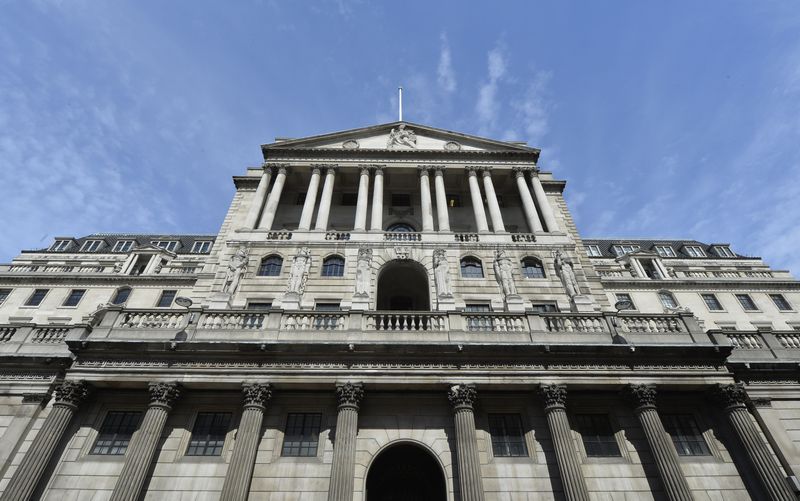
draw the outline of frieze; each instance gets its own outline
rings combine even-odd
[[[46,402],[50,399],[50,395],[46,393],[24,393],[23,396],[22,403],[37,403],[42,404]]]
[[[50,375],[38,373],[25,372],[19,371],[8,371],[6,372],[0,372],[0,380],[27,380],[48,381],[54,379],[55,375]]]

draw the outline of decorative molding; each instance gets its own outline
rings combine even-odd
[[[354,139],[350,139],[343,142],[342,145],[343,149],[349,150],[353,150],[361,148],[360,147],[360,145],[358,141]]]
[[[460,151],[462,148],[461,144],[455,141],[449,141],[444,144],[443,148],[447,151]]]
[[[50,395],[46,393],[24,393],[23,396],[22,403],[36,403],[41,405],[45,403],[50,399]]]
[[[740,382],[726,385],[720,384],[715,385],[711,391],[713,399],[726,408],[735,407],[743,407],[746,403],[748,399],[744,384]]]
[[[553,384],[542,384],[538,390],[544,401],[546,410],[551,408],[560,407],[564,407],[566,403],[567,391],[565,385]]]
[[[625,387],[624,395],[634,408],[656,407],[656,403],[657,391],[654,385],[640,384],[630,384]]]
[[[270,384],[261,384],[257,383],[247,384],[247,383],[243,385],[242,391],[243,393],[244,407],[250,407],[252,406],[264,408],[266,404],[272,397],[272,390]]]
[[[159,383],[150,383],[148,388],[150,395],[150,405],[169,407],[180,397],[181,389],[180,385],[176,383],[157,382]]]
[[[361,401],[364,395],[364,389],[363,384],[347,382],[347,383],[336,385],[336,398],[337,396],[338,407],[353,407],[358,409]]]
[[[462,384],[451,385],[448,391],[448,399],[455,411],[463,408],[473,409],[475,403],[477,399],[477,391],[474,385]]]
[[[85,381],[81,380],[76,381],[66,380],[56,387],[53,392],[55,404],[59,404],[77,407],[90,393],[90,387]]]
[[[754,407],[759,408],[772,408],[772,399],[764,397],[759,397],[757,398],[751,398],[750,401]]]

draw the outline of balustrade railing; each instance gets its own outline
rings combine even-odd
[[[350,240],[351,236],[350,232],[342,232],[330,231],[326,233],[325,238],[326,240],[345,241]]]
[[[454,240],[461,243],[470,242],[479,242],[479,234],[475,233],[454,233]]]
[[[281,329],[289,331],[331,330],[344,330],[346,326],[347,313],[341,312],[290,312],[282,314],[281,321]]]
[[[124,328],[141,329],[170,329],[177,328],[183,324],[186,313],[174,311],[132,311],[128,312],[124,312],[119,316],[118,327]]]
[[[683,321],[680,317],[672,316],[636,315],[620,315],[618,318],[618,326],[622,332],[659,333],[677,333],[686,332],[687,329]]]
[[[800,349],[800,332],[796,333],[776,333],[775,335],[780,344],[785,348],[790,349]]]
[[[244,312],[205,312],[198,321],[198,328],[202,329],[237,330],[260,329],[264,326],[265,314],[250,311]]]
[[[525,332],[529,330],[528,322],[524,315],[503,315],[484,313],[463,313],[465,327],[467,331],[514,332]]]
[[[389,331],[442,331],[446,330],[446,316],[442,314],[410,312],[378,312],[367,314],[366,330]]]
[[[10,341],[14,334],[16,333],[17,329],[13,327],[0,327],[0,343]]]
[[[543,317],[548,332],[564,332],[595,333],[607,332],[608,328],[603,317],[598,315],[560,314],[544,314]]]
[[[401,241],[406,242],[417,241],[421,241],[422,237],[421,233],[413,232],[384,232],[384,239],[387,241]]]
[[[292,233],[285,231],[269,231],[266,235],[266,240],[290,240],[292,237]]]
[[[69,328],[36,328],[31,339],[32,343],[47,344],[60,343],[65,339],[68,332],[69,332]]]
[[[535,235],[531,233],[515,233],[511,235],[512,242],[535,242],[536,240]]]
[[[764,346],[760,336],[756,333],[734,333],[728,332],[726,335],[734,349],[745,349],[749,350],[756,349],[762,349]]]

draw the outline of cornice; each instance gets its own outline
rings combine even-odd
[[[194,274],[139,275],[139,276],[109,274],[103,275],[92,275],[81,273],[49,274],[25,273],[7,273],[0,275],[0,284],[44,284],[63,285],[64,283],[77,284],[128,285],[137,283],[152,284],[179,284],[194,283],[198,277]]]
[[[668,289],[673,290],[706,290],[718,288],[739,288],[751,290],[759,288],[781,290],[800,290],[800,281],[775,279],[769,280],[739,280],[739,281],[720,279],[696,280],[684,280],[680,278],[671,280],[653,280],[606,277],[599,276],[604,288],[612,290],[624,289],[658,290]]]

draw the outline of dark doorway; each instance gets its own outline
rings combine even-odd
[[[370,467],[367,479],[366,501],[446,501],[445,481],[441,468],[433,456],[420,447],[409,444],[399,444],[390,447],[379,454]]]
[[[412,261],[394,260],[385,265],[378,277],[377,310],[408,311],[430,311],[428,276],[426,270],[418,263]]]

